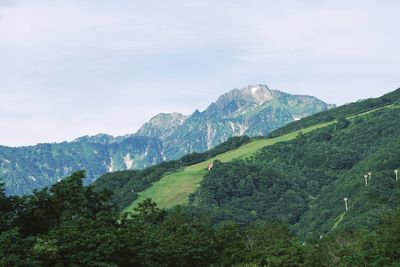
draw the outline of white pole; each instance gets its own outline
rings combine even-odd
[[[366,186],[368,186],[368,175],[364,175],[365,183]]]
[[[348,210],[348,198],[344,198],[345,204],[345,208],[347,212]]]
[[[368,172],[369,179],[371,179],[372,172]]]
[[[398,181],[398,171],[400,170],[396,169],[394,170],[396,177],[396,181]]]

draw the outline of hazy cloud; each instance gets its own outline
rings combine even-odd
[[[0,133],[0,144],[13,145],[32,144],[38,142],[69,140],[81,135],[102,132],[114,134],[125,134],[133,132],[156,113],[177,111],[185,113],[204,108],[219,95],[230,89],[254,83],[264,83],[273,88],[293,93],[314,95],[328,102],[340,104],[366,97],[378,96],[399,86],[400,62],[399,38],[400,21],[396,18],[400,12],[400,4],[395,0],[337,1],[310,0],[296,1],[219,0],[189,1],[179,0],[119,1],[93,0],[57,1],[51,0],[31,1],[27,0],[9,1],[0,0],[0,122],[2,126]]]

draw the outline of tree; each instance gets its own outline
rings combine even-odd
[[[10,201],[6,196],[5,193],[4,183],[0,182],[0,232],[1,232],[6,229],[7,225],[7,215],[11,208]]]

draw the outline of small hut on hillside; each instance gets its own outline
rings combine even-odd
[[[209,163],[208,166],[208,171],[209,171],[213,168],[214,164],[215,163]]]

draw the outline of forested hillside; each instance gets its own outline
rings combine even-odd
[[[278,221],[289,224],[303,237],[325,234],[337,228],[362,228],[367,229],[378,222],[382,213],[396,207],[400,201],[400,181],[396,181],[395,171],[400,165],[400,106],[394,106],[350,119],[339,119],[338,123],[307,134],[300,134],[295,140],[276,144],[264,148],[255,156],[248,160],[238,160],[227,163],[215,162],[214,167],[204,178],[198,191],[191,196],[191,203],[212,213],[216,221],[232,220],[247,223],[255,220]],[[348,198],[349,210],[345,211],[344,198]],[[371,178],[367,178],[368,186],[363,175],[371,174]]]
[[[169,266],[173,267],[200,266],[354,266],[397,266],[400,260],[398,251],[400,227],[400,212],[396,211],[382,215],[383,223],[368,232],[357,230],[336,232],[304,242],[293,235],[285,225],[262,221],[241,225],[234,222],[225,222],[215,226],[206,214],[178,208],[167,211],[158,209],[155,203],[148,200],[140,204],[131,218],[121,217],[118,211],[108,204],[109,193],[96,193],[92,188],[83,186],[84,172],[78,172],[47,189],[22,197],[6,197],[1,187],[0,194],[0,266],[150,266]]]
[[[299,121],[293,122],[274,131],[269,136],[278,136],[290,132],[314,125],[320,123],[332,121],[336,119],[343,118],[349,116],[353,116],[369,112],[370,111],[385,107],[400,102],[400,88],[394,91],[377,98],[366,99],[364,100],[351,103],[338,107],[340,108],[331,109],[327,111],[318,113],[307,117]]]

